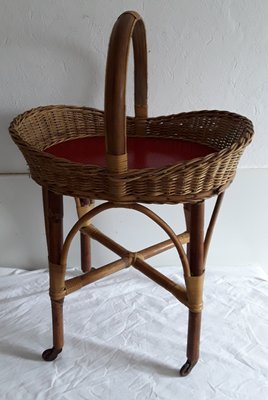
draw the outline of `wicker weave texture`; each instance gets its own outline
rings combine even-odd
[[[192,112],[154,118],[148,118],[143,121],[143,135],[149,137],[171,138],[190,141],[207,145],[215,149],[215,152],[205,157],[195,159],[166,166],[165,168],[130,170],[120,174],[114,174],[106,168],[93,165],[84,165],[53,156],[44,152],[45,149],[57,143],[77,138],[92,136],[104,136],[104,112],[87,107],[59,106],[55,105],[32,109],[16,117],[11,124],[10,129],[11,136],[22,152],[29,166],[32,178],[39,184],[54,192],[77,197],[125,202],[164,203],[196,202],[222,192],[233,180],[239,160],[245,148],[251,141],[253,133],[252,123],[246,118],[239,115],[223,111],[204,111]],[[141,136],[140,124],[135,118],[127,117],[127,136]]]

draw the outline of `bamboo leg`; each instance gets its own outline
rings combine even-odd
[[[204,202],[185,206],[185,213],[187,229],[190,229],[190,243],[187,250],[190,264],[191,276],[198,276],[202,274],[204,270],[204,247],[203,243],[204,229]],[[181,376],[185,376],[188,375],[199,359],[199,349],[201,326],[201,312],[195,312],[189,311],[187,347],[187,361],[182,367],[180,371]]]
[[[91,241],[89,236],[84,234],[84,232],[80,232],[80,239],[81,261],[81,268],[83,272],[88,272],[92,269],[91,258]],[[75,198],[76,206],[78,217],[79,219],[94,207],[94,201],[91,200],[86,198]],[[89,225],[92,222],[88,221],[87,221],[85,226]]]
[[[43,187],[42,188],[43,209],[44,215],[45,230],[47,246],[48,254],[49,252],[49,243],[48,220],[48,192],[47,188]]]
[[[91,241],[89,237],[81,232],[80,234],[80,238],[81,258],[81,268],[83,272],[89,272],[91,269]]]
[[[62,196],[49,191],[43,188],[44,209],[46,225],[46,231],[48,246],[48,251],[50,267],[50,289],[52,286],[54,290],[57,290],[58,280],[54,278],[55,269],[60,262],[60,258],[63,240],[63,201]],[[51,295],[52,318],[53,332],[53,347],[44,351],[42,356],[45,361],[53,361],[62,350],[63,344],[63,303],[64,299],[54,299]]]
[[[91,241],[89,236],[84,234],[82,231],[80,234],[80,238],[81,258],[81,268],[83,272],[88,272],[90,271],[92,266],[91,263]],[[89,199],[82,199],[81,197],[80,201],[81,207],[85,207],[86,210],[89,211],[89,206],[93,205]]]

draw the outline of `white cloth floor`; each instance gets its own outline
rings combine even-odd
[[[46,270],[31,271],[11,269],[0,269],[0,294],[0,400],[77,400],[81,399],[122,400],[187,400],[268,399],[268,276],[260,269],[255,267],[207,269],[205,288],[200,361],[189,376],[184,378],[179,377],[179,369],[186,360],[187,309],[169,293],[132,268],[117,273],[68,296],[65,300],[64,308],[65,330],[65,345],[63,351],[54,362],[46,362],[41,359],[41,352],[51,346],[51,326],[50,303],[47,291],[48,275]],[[178,279],[179,267],[162,267],[160,271],[173,279]],[[70,270],[67,275],[74,276],[79,270]]]

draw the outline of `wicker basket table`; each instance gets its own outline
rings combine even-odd
[[[54,360],[63,348],[63,302],[65,296],[109,274],[131,265],[168,290],[189,309],[187,361],[180,370],[181,375],[187,375],[198,361],[205,261],[213,229],[225,189],[229,186],[235,175],[238,162],[246,146],[250,143],[253,133],[252,123],[245,117],[225,111],[201,111],[151,118],[147,117],[147,55],[144,23],[138,14],[130,11],[122,14],[115,23],[110,40],[107,62],[104,112],[92,108],[68,106],[50,106],[35,108],[16,117],[10,125],[11,136],[22,152],[29,166],[32,178],[43,188],[44,208],[49,257],[50,287],[53,327],[53,347],[43,352],[43,358],[49,361]],[[91,219],[100,212],[117,207],[129,208],[143,213],[164,229],[169,238],[165,241],[133,253],[112,240],[93,226]],[[150,266],[145,260],[175,245],[184,271],[185,286],[177,284]],[[186,231],[178,235],[157,215],[140,203],[183,204],[186,223]],[[125,95],[128,52],[131,38],[133,42],[135,74],[135,117],[125,117]],[[118,260],[94,270],[90,268],[89,238],[97,240],[120,256]],[[80,230],[83,275],[65,280],[67,256],[71,241]],[[63,242],[62,228],[63,210],[62,195],[75,196],[79,219]],[[205,238],[204,233],[204,199],[218,195]],[[107,201],[96,207],[92,204],[95,199]],[[183,244],[187,244],[187,252],[183,249]]]

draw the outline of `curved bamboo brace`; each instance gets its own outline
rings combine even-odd
[[[112,172],[117,172],[121,173],[127,170],[126,122],[126,113],[125,100],[126,88],[127,66],[129,49],[131,37],[133,41],[134,57],[134,67],[135,71],[134,75],[135,93],[135,118],[138,128],[141,134],[143,122],[147,117],[147,52],[145,26],[141,18],[136,12],[129,11],[122,14],[115,23],[111,35],[109,45],[106,68],[105,97],[105,113],[104,117],[106,144],[106,157],[108,169]]]
[[[147,249],[133,253],[118,244],[94,227],[91,225],[81,230],[86,233],[91,237],[111,250],[122,258],[99,268],[91,272],[71,278],[65,281],[65,296],[83,287],[84,286],[113,273],[131,265],[145,275],[170,292],[181,302],[188,307],[188,300],[185,287],[173,281],[145,262]]]
[[[181,260],[184,272],[184,276],[189,276],[191,275],[190,270],[188,259],[183,248],[181,243],[177,237],[177,236],[173,230],[164,220],[151,210],[146,207],[141,205],[142,204],[135,203],[131,204],[122,204],[124,205],[116,204],[114,206],[115,208],[120,207],[133,209],[142,213],[149,217],[151,219],[163,229],[167,234],[173,242],[175,247],[176,247],[178,254]]]
[[[95,207],[80,218],[71,229],[68,234],[65,240],[62,248],[60,264],[66,266],[69,249],[72,241],[77,232],[84,226],[85,226],[86,222],[101,212],[111,208],[114,207],[112,203],[107,202]]]
[[[212,214],[206,233],[204,244],[204,265],[205,265],[209,247],[213,232],[215,226],[216,220],[218,216],[219,212],[222,202],[224,196],[224,192],[223,192],[218,195]]]
[[[72,241],[76,233],[84,226],[86,221],[92,218],[101,212],[111,208],[128,208],[133,209],[142,213],[146,215],[162,228],[167,234],[173,242],[177,250],[179,256],[181,260],[184,272],[184,276],[187,277],[191,276],[190,271],[189,263],[187,257],[181,244],[175,233],[169,225],[155,213],[146,207],[139,204],[118,204],[107,202],[98,206],[91,210],[82,217],[76,223],[72,228],[66,238],[63,245],[60,264],[63,266],[66,266],[69,249]]]
[[[76,197],[75,196],[75,201],[77,214],[78,218],[80,218],[84,215],[89,211],[94,208],[94,201],[86,199],[86,203],[84,204],[82,204],[81,199]],[[86,224],[86,226],[90,224],[90,221],[87,221]]]
[[[131,252],[123,247],[100,231],[91,223],[88,227],[83,227],[80,231],[87,235],[93,239],[98,241],[98,242],[117,254],[121,257],[126,255],[128,257]],[[137,252],[145,259],[155,256],[174,247],[174,242],[170,239],[161,242],[142,249]],[[184,232],[177,235],[179,242],[183,244],[189,243],[190,237],[189,232]],[[159,244],[162,247],[159,250]]]

